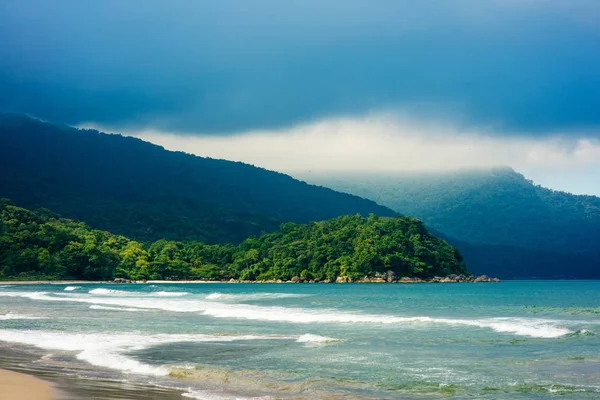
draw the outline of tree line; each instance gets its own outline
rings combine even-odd
[[[238,245],[228,244],[207,244],[196,241],[176,241],[164,239],[146,243],[108,232],[91,228],[82,222],[64,218],[46,209],[28,210],[14,205],[4,198],[0,203],[0,279],[64,279],[109,280],[116,278],[139,280],[147,279],[240,280],[288,280],[296,276],[316,280],[334,280],[341,275],[355,279],[392,271],[398,276],[428,277],[465,273],[466,269],[458,250],[428,232],[420,221],[412,218],[346,215],[324,221],[304,224],[285,223],[275,232],[247,238]]]

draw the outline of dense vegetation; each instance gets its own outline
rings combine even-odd
[[[447,241],[460,248],[470,269],[475,273],[484,273],[507,277],[574,277],[585,278],[600,277],[600,198],[593,196],[579,196],[551,190],[535,185],[510,168],[494,168],[494,169],[440,173],[404,174],[389,176],[376,175],[344,177],[329,177],[313,178],[314,182],[339,190],[369,198],[402,214],[411,215],[424,221],[427,226],[442,233]]]
[[[465,267],[457,250],[429,233],[420,221],[405,217],[385,218],[372,215],[366,218],[359,215],[343,216],[327,221],[300,225],[287,222],[276,232],[246,239],[239,245],[209,245],[198,242],[179,242],[162,239],[148,245],[121,236],[90,228],[84,223],[62,218],[45,209],[31,211],[12,205],[6,200],[0,200],[0,279],[27,278],[105,280],[117,277],[135,279],[203,279],[214,280],[231,279],[256,280],[280,279],[287,280],[295,276],[307,279],[334,280],[340,275],[355,279],[392,271],[401,276],[427,277],[465,272]]]
[[[83,221],[92,227],[124,235],[137,240],[148,242],[164,238],[172,240],[196,240],[208,243],[238,243],[249,236],[277,230],[281,223],[292,221],[299,223],[323,220],[347,214],[395,216],[394,211],[358,197],[307,184],[280,173],[269,171],[242,163],[204,158],[178,152],[172,152],[138,139],[54,125],[23,117],[0,115],[0,197],[6,197],[29,209],[44,207],[70,218]]]

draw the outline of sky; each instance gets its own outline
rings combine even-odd
[[[107,0],[0,0],[0,75],[0,111],[28,114],[45,120],[137,136],[169,148],[217,158],[234,159],[289,173],[370,171],[433,170],[509,165],[542,185],[571,192],[600,195],[600,4],[597,0],[418,0],[320,0],[205,0],[201,1]]]

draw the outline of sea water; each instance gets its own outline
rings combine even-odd
[[[570,399],[600,399],[600,281],[510,281],[497,283],[417,284],[154,284],[8,285],[0,286],[0,343],[6,348],[35,349],[38,359],[28,367],[56,371],[91,379],[107,379],[182,389],[185,397],[201,399],[282,398],[523,399],[539,399],[562,395]]]

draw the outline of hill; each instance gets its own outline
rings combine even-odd
[[[427,226],[441,233],[447,240],[461,249],[467,263],[474,273],[487,273],[505,277],[558,277],[587,278],[600,277],[600,198],[592,196],[579,196],[551,190],[535,185],[520,174],[509,168],[495,168],[481,170],[412,174],[322,177],[314,177],[311,181],[342,191],[369,198],[402,214],[411,215],[424,221]]]
[[[246,237],[276,230],[281,223],[291,221],[301,223],[323,220],[346,214],[375,214],[383,216],[396,216],[394,212],[371,201],[302,182],[285,175],[241,163],[199,157],[179,152],[172,152],[139,139],[54,125],[19,116],[1,115],[0,120],[0,197],[5,197],[26,208],[47,208],[67,217],[83,221],[94,228],[109,231],[143,241],[152,241],[163,238],[174,240],[197,240],[208,243],[238,243]]]
[[[458,250],[428,233],[420,221],[407,217],[382,218],[371,215],[367,218],[356,215],[339,217],[331,220],[301,225],[287,222],[276,232],[246,239],[239,245],[209,245],[198,242],[178,242],[162,239],[148,245],[111,233],[92,229],[83,223],[62,218],[48,210],[30,211],[13,205],[6,200],[0,199],[0,279],[19,278],[108,280],[116,277],[132,279],[199,279],[222,280],[234,279],[255,280],[279,279],[288,280],[297,276],[305,279],[334,280],[340,276],[356,279],[393,272],[397,275],[425,278],[466,273],[465,268]]]

